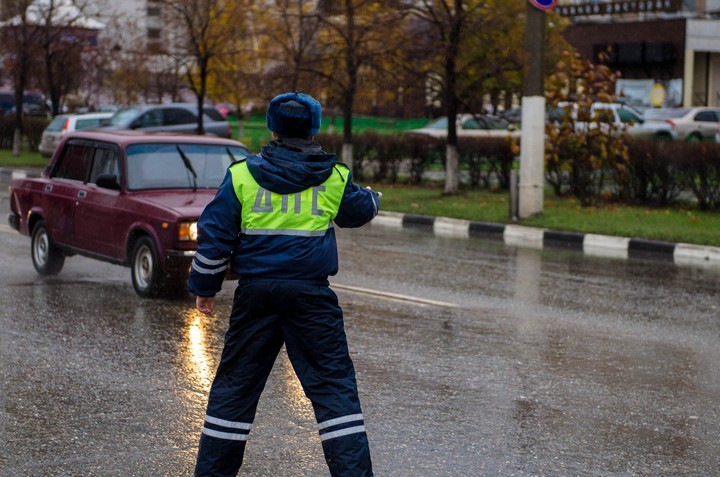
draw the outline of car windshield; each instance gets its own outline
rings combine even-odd
[[[235,160],[240,160],[250,153],[242,147],[211,144],[183,143],[148,143],[128,146],[127,151],[127,184],[129,190],[194,188],[192,172],[185,165],[181,154],[178,148],[186,155],[197,175],[197,188],[217,188],[221,183],[230,164]]]
[[[141,110],[137,108],[130,108],[117,111],[110,119],[109,123],[112,125],[116,125],[121,126],[126,124],[132,121],[136,117],[140,114]]]
[[[432,129],[447,129],[448,125],[447,117],[442,117],[425,126],[425,128]]]
[[[508,123],[504,120],[498,118],[486,116],[480,116],[472,118],[466,121],[462,124],[463,129],[467,129],[500,130],[504,130],[508,129]]]

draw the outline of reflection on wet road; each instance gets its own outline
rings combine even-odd
[[[376,226],[339,233],[342,271],[333,281],[346,314],[346,326],[360,387],[377,476],[720,476],[720,419],[717,395],[720,388],[720,272],[649,261],[606,260],[560,250],[529,250],[492,242],[444,238]],[[39,278],[30,264],[28,239],[0,227],[2,294],[0,298],[0,476],[37,475],[179,476],[191,474],[208,391],[218,362],[232,298],[232,283],[226,283],[213,318],[193,311],[192,301],[142,300],[133,293],[128,269],[74,256],[59,276]],[[327,475],[312,410],[283,351],[262,396],[241,475],[283,477]]]

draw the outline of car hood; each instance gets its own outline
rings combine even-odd
[[[138,192],[134,192],[133,197],[136,202],[150,206],[172,211],[182,217],[195,218],[199,217],[204,208],[215,197],[217,189],[200,189],[194,192],[190,190],[181,190],[146,191]]]

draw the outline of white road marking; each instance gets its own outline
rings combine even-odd
[[[453,308],[457,308],[460,306],[453,303],[427,299],[405,295],[386,292],[378,290],[369,289],[351,286],[343,285],[335,283],[331,283],[331,287],[341,290],[389,299],[397,300],[420,304]]]

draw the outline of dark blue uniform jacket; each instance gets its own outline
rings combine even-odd
[[[188,287],[191,292],[199,296],[213,296],[220,290],[228,265],[236,273],[245,277],[301,279],[324,279],[337,273],[338,263],[335,233],[332,227],[322,237],[308,237],[285,235],[262,236],[241,234],[241,204],[235,192],[231,175],[228,171],[215,197],[205,208],[198,222],[198,248],[191,270]],[[298,139],[281,139],[272,141],[262,148],[261,154],[246,157],[248,169],[257,183],[265,189],[278,194],[293,194],[325,182],[331,174],[350,174],[347,168],[337,166],[336,155],[323,152],[319,144],[313,141]],[[378,212],[379,199],[377,193],[356,185],[349,176],[334,224],[341,227],[359,227],[369,222]]]

